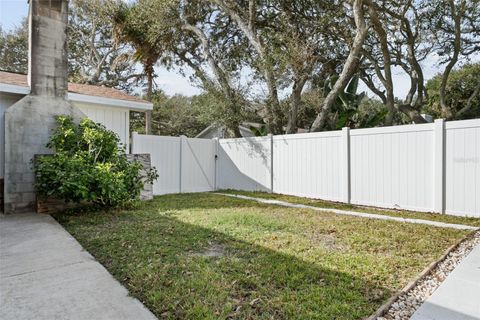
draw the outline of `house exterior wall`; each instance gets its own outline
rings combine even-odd
[[[24,96],[18,95],[10,95],[0,93],[0,145],[3,147],[0,147],[0,179],[4,179],[5,147],[4,149],[5,143],[5,132],[4,128],[5,118],[5,113],[6,109],[22,98]]]
[[[31,162],[36,154],[47,154],[52,152],[46,146],[52,131],[56,127],[55,116],[64,115],[71,116],[75,121],[79,121],[85,117],[83,113],[64,98],[54,96],[32,95],[27,95],[5,110],[5,143],[4,202],[4,213],[11,213],[30,212],[34,210],[35,198],[34,181],[35,177]]]
[[[119,136],[121,143],[125,145],[128,154],[129,148],[129,110],[124,108],[117,108],[91,104],[73,102],[73,105],[80,109],[87,117],[96,122],[104,125],[108,129],[114,132]]]
[[[122,143],[126,145],[127,154],[129,150],[129,110],[124,108],[118,108],[107,106],[84,103],[73,102],[73,105],[79,109],[89,118],[96,122],[103,124],[108,129],[117,133]],[[5,152],[4,148],[5,144],[5,112],[8,108],[21,99],[24,95],[16,95],[0,93],[0,145],[3,147],[0,147],[0,179],[4,178],[4,174]]]

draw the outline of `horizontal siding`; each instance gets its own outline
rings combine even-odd
[[[114,132],[119,136],[121,143],[125,145],[128,152],[129,138],[129,110],[124,109],[93,105],[77,103],[73,104],[80,109],[88,118],[96,122],[103,124],[106,128]]]
[[[5,123],[5,113],[6,109],[21,99],[24,96],[16,95],[8,95],[0,93],[0,145],[2,146],[0,149],[0,178],[2,179],[4,178],[5,150],[5,131],[4,127]]]

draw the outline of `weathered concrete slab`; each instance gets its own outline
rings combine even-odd
[[[109,274],[107,270],[79,245],[77,241],[60,226],[54,219],[47,215],[26,214],[0,215],[0,320],[45,319],[157,319],[137,300],[128,296],[128,291]]]
[[[411,319],[414,320],[480,320],[480,246],[477,246],[452,272],[434,293],[425,302],[414,314]]]

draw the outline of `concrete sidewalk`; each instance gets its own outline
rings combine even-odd
[[[411,320],[480,320],[480,245],[477,245],[460,263],[448,276],[446,279],[437,289],[420,307],[411,318]]]
[[[128,296],[128,291],[118,282],[68,233],[50,215],[26,214],[0,215],[0,320],[43,319],[76,319],[80,320],[91,319],[156,319],[153,314],[137,300]]]

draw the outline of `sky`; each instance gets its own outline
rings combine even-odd
[[[197,94],[202,91],[190,82],[189,79],[182,76],[175,70],[167,70],[161,66],[156,68],[157,79],[155,81],[159,88],[169,95],[180,94],[189,96]],[[28,14],[28,4],[27,0],[0,0],[0,24],[4,30],[10,30],[20,23],[23,17]],[[394,87],[395,95],[401,98],[405,96],[408,91],[410,83],[409,78],[397,67],[393,72]],[[431,57],[424,62],[424,75],[427,80],[443,70],[443,67],[437,65],[435,57]],[[359,89],[359,91],[366,91],[370,96],[374,96],[366,87],[362,82]]]

